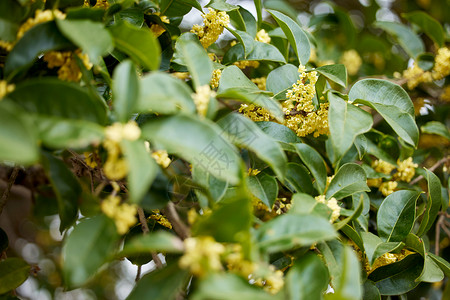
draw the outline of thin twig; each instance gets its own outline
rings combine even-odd
[[[179,216],[173,203],[173,202],[169,201],[167,205],[167,209],[164,210],[165,213],[167,217],[172,225],[174,230],[180,238],[184,240],[185,239],[190,236],[189,228],[183,223]]]
[[[444,225],[446,224],[441,224],[441,227],[445,232],[450,239],[450,231],[447,227],[447,226]]]
[[[441,165],[445,163],[450,160],[450,156],[443,158],[437,162],[431,167],[428,170],[432,172],[436,169]],[[420,175],[410,182],[410,185],[413,185],[417,183],[424,178],[422,175]]]
[[[138,212],[139,222],[140,220],[142,230],[144,235],[148,234],[150,232],[145,215],[143,210],[140,206],[137,210]],[[157,253],[153,252],[151,253],[152,257],[152,258],[157,268],[159,269],[163,268],[163,266],[162,262],[159,257]]]
[[[138,282],[140,279],[142,266],[140,265],[138,265],[137,272],[135,279],[135,282]]]
[[[10,194],[11,189],[18,175],[19,169],[18,167],[14,167],[14,168],[11,174],[6,188],[0,200],[0,216],[2,212],[5,205]]]
[[[445,217],[444,215],[441,215],[436,223],[435,236],[435,255],[439,256],[439,252],[440,248],[439,246],[440,232],[441,224],[442,224]]]

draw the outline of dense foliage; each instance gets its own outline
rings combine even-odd
[[[35,283],[34,289],[56,298],[77,295],[85,299],[304,299],[385,299],[400,295],[411,298],[450,299],[450,257],[449,170],[450,48],[449,1],[406,1],[389,9],[372,0],[340,5],[329,2],[245,1],[246,8],[219,0],[201,4],[195,0],[0,0],[0,191],[0,299],[15,299],[26,291],[21,285],[27,278]],[[124,276],[116,268],[124,259],[138,266],[135,286],[129,295],[114,293]],[[202,20],[193,26],[187,13],[202,12]],[[141,275],[142,266],[152,261],[154,268]]]

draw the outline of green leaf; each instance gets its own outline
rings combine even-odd
[[[336,232],[327,219],[314,215],[285,214],[277,217],[265,223],[256,230],[256,234],[258,242],[258,246],[266,252],[271,253],[288,250],[300,246],[309,246],[319,241],[323,241],[332,239],[336,237]]]
[[[113,47],[113,40],[108,30],[107,31],[102,23],[93,22],[89,20],[64,20],[56,19],[56,23],[61,32],[72,42],[83,50],[89,56],[89,60],[97,65],[99,57],[106,55]]]
[[[342,220],[340,220],[334,224],[335,229],[338,230],[345,226],[347,224],[351,221],[357,219],[361,214],[363,210],[364,205],[363,204],[364,202],[363,197],[365,196],[361,195],[357,206],[355,207],[349,216]]]
[[[364,244],[362,239],[359,233],[352,227],[347,224],[346,224],[339,230],[343,233],[351,240],[354,242],[361,251],[365,251],[364,248]]]
[[[18,24],[11,21],[0,18],[0,37],[1,37],[3,41],[11,42],[15,40],[19,26]]]
[[[301,192],[309,194],[315,194],[316,192],[314,188],[312,183],[312,179],[307,168],[302,165],[295,163],[288,163],[287,166],[286,179],[289,184],[294,188],[296,192]]]
[[[236,88],[244,89],[250,92],[260,92],[257,86],[236,66],[227,66],[222,72],[219,85],[218,94],[220,94],[227,90],[231,89]]]
[[[184,247],[183,242],[177,237],[165,231],[157,231],[144,235],[140,235],[129,240],[125,242],[124,248],[119,254],[120,257],[132,255],[145,254],[153,252],[182,253]]]
[[[230,64],[237,61],[249,60],[250,61],[268,61],[273,62],[286,63],[286,60],[279,50],[273,45],[261,42],[255,41],[253,47],[253,51],[246,56],[243,45],[239,43],[228,50],[224,55],[222,63],[225,64]]]
[[[226,4],[226,0],[212,0],[204,7],[212,8],[216,10],[223,11],[227,11],[236,10],[240,8],[238,6],[227,3]]]
[[[227,30],[231,32],[242,45],[244,48],[245,57],[247,57],[254,49],[254,48],[257,43],[254,38],[246,32],[241,30],[234,30],[228,27],[227,26]]]
[[[349,92],[349,102],[360,103],[369,106],[376,110],[381,115],[397,134],[409,144],[413,146],[417,146],[419,133],[417,126],[414,120],[414,109],[411,100],[405,90],[395,84],[384,80],[374,79],[365,79],[356,83]]]
[[[359,165],[352,163],[348,163],[341,166],[330,183],[326,192],[326,198],[330,199],[333,197],[339,200],[359,192],[366,191],[370,191],[366,183],[366,175],[363,169]]]
[[[35,60],[38,56],[47,51],[64,49],[72,46],[72,43],[60,33],[54,21],[52,21],[36,25],[29,30],[24,35],[17,43],[7,57],[4,69],[5,74],[9,79],[28,68]]]
[[[78,199],[81,195],[81,187],[78,181],[74,175],[63,162],[47,152],[43,152],[41,159],[58,201],[58,208],[61,221],[60,228],[60,232],[72,225],[76,220],[78,216]]]
[[[234,146],[221,137],[221,129],[215,124],[208,120],[201,120],[185,115],[178,115],[150,121],[142,127],[142,135],[151,141],[163,146],[169,153],[179,156],[195,165],[205,168],[209,172],[218,178],[236,184],[240,181],[241,161]]]
[[[363,299],[366,300],[381,300],[381,296],[379,291],[375,284],[370,280],[366,280],[363,286],[364,293],[363,294]]]
[[[92,96],[87,89],[82,88],[78,84],[61,81],[54,78],[47,77],[45,78],[38,78],[29,80],[17,85],[15,90],[8,96],[17,104],[27,111],[43,116],[61,117],[62,118],[91,121],[97,123],[104,124],[106,120],[106,106],[104,102],[100,102],[100,99]]]
[[[249,149],[254,152],[273,169],[281,181],[284,180],[286,169],[287,158],[280,145],[271,137],[266,134],[253,122],[249,119],[237,113],[231,113],[218,121],[217,123],[224,131],[228,136],[230,141],[238,145]]]
[[[161,0],[160,3],[160,13],[161,15],[165,15],[169,17],[174,16],[182,16],[188,13],[191,9],[193,7],[202,12],[202,8],[198,1],[194,0]]]
[[[375,26],[384,30],[391,35],[397,40],[400,45],[406,52],[410,57],[415,58],[421,53],[425,52],[425,48],[423,43],[421,39],[408,27],[400,23],[396,22],[378,21],[374,23]]]
[[[344,247],[341,242],[336,239],[325,242],[321,242],[317,244],[317,247],[322,255],[323,255],[324,261],[328,269],[330,275],[331,285],[334,286],[338,286],[339,284],[343,266],[341,264],[343,261],[342,256],[343,258]]]
[[[143,24],[145,20],[144,17],[144,12],[141,8],[135,7],[130,7],[119,12],[116,16],[118,16],[120,19],[125,21],[137,27],[142,27]]]
[[[322,296],[328,285],[328,271],[323,262],[314,254],[308,254],[296,260],[294,265],[289,270],[285,278],[285,283],[286,299],[293,300],[322,299]]]
[[[330,104],[328,118],[331,142],[333,146],[333,150],[337,161],[339,161],[352,146],[357,136],[370,130],[373,124],[373,120],[371,114],[352,104],[345,101],[332,93],[328,93],[328,99]]]
[[[401,15],[409,21],[419,26],[423,32],[428,35],[431,39],[441,47],[443,46],[445,37],[445,33],[440,23],[435,19],[426,13],[422,11],[415,11]]]
[[[432,134],[438,135],[450,140],[450,134],[449,130],[446,125],[440,122],[436,121],[431,121],[424,124],[426,125],[421,126],[421,130],[423,133]]]
[[[155,161],[151,158],[150,153],[148,153],[142,140],[130,141],[126,140],[122,140],[121,144],[124,154],[129,166],[128,183],[130,202],[135,203],[139,203],[147,192],[155,178],[158,171],[158,167]]]
[[[406,190],[401,190],[393,193],[385,198],[380,207],[377,213],[377,227],[379,236],[384,240],[390,242],[390,241],[397,242],[402,241],[411,231],[414,225],[416,210],[416,202],[421,193],[416,191]]]
[[[29,117],[28,117],[18,108],[5,100],[0,101],[0,118],[1,122],[0,133],[0,161],[12,161],[19,164],[29,165],[35,163],[39,158],[39,150],[36,131]]]
[[[298,67],[291,64],[286,64],[275,69],[268,74],[266,82],[267,90],[277,94],[287,89],[292,88],[292,85],[297,82],[299,78]]]
[[[114,104],[115,112],[120,122],[125,122],[130,119],[131,114],[135,112],[135,107],[138,100],[139,92],[140,92],[139,85],[139,79],[134,65],[130,60],[125,60],[119,64],[116,68],[114,72],[113,79],[113,86],[112,86],[114,98]]]
[[[421,275],[417,280],[417,281],[422,282],[428,282],[430,283],[442,281],[444,278],[444,274],[440,267],[437,264],[427,253],[424,258],[425,258],[424,264],[424,268]]]
[[[421,222],[417,235],[421,236],[427,233],[431,229],[441,207],[442,203],[441,184],[440,179],[432,172],[426,169],[426,178],[428,182],[428,192],[429,196],[427,202],[426,209]]]
[[[248,186],[250,191],[255,197],[259,199],[265,204],[266,204],[269,209],[271,209],[275,201],[278,194],[278,185],[276,179],[273,177],[264,173],[262,173],[255,176],[249,176],[248,181]]]
[[[407,256],[403,259],[397,262],[380,267],[376,269],[367,278],[374,282],[379,290],[381,295],[401,295],[415,288],[420,283],[416,280],[420,275],[423,268],[423,258],[418,254],[412,254]]]
[[[300,63],[300,64],[305,65],[309,61],[310,55],[310,44],[309,40],[307,36],[300,26],[293,20],[287,16],[277,11],[273,10],[267,10],[272,16],[281,28],[285,34],[288,40],[293,48]]]
[[[108,28],[112,34],[116,48],[130,56],[135,62],[150,70],[155,70],[159,68],[160,62],[160,53],[161,51],[159,43],[150,30],[143,28],[137,28],[125,22],[123,22]]]
[[[257,28],[259,29],[261,27],[262,19],[262,1],[260,0],[254,0],[254,4],[256,9],[257,17]]]
[[[140,300],[145,299],[164,300],[175,299],[182,289],[184,284],[188,281],[189,277],[188,270],[180,269],[176,263],[174,263],[162,269],[158,269],[145,275],[140,279],[135,287],[126,299],[129,300]]]
[[[331,215],[331,211],[326,204],[318,202],[315,198],[308,194],[302,193],[297,193],[292,196],[291,202],[292,206],[288,212],[289,214],[304,215],[315,215],[320,216],[325,219],[329,220]]]
[[[435,255],[431,253],[427,253],[427,254],[441,269],[444,272],[445,276],[450,277],[450,263],[446,260],[439,256]]]
[[[118,235],[113,221],[104,215],[99,215],[89,219],[84,219],[76,225],[65,241],[63,249],[63,272],[66,285],[73,288],[80,286],[96,274],[99,268],[105,263],[112,254],[117,245]]]
[[[136,110],[140,112],[152,112],[166,114],[170,114],[182,111],[189,113],[195,113],[196,108],[191,96],[192,91],[185,83],[180,80],[173,77],[168,74],[160,72],[153,72],[145,76],[140,81],[140,91],[136,106]]]
[[[181,61],[177,61],[177,63],[184,65],[187,67],[194,83],[195,88],[197,89],[201,86],[205,85],[209,85],[211,78],[213,70],[213,65],[205,50],[201,45],[196,35],[192,33],[185,33],[178,38],[176,44],[176,57]]]
[[[0,283],[1,281],[0,290],[0,295],[7,292],[13,290],[18,287],[27,279],[30,274],[31,267],[23,260],[15,257],[11,257],[4,260],[0,261]]]
[[[269,300],[274,299],[273,296],[259,288],[251,285],[244,279],[235,274],[229,273],[212,273],[211,275],[207,276],[199,282],[199,285],[192,296],[192,300],[211,300],[209,299],[224,300],[248,299]]]
[[[347,87],[347,71],[345,66],[341,64],[334,64],[332,65],[327,65],[319,67],[315,69],[314,70],[325,77],[343,87]]]
[[[57,117],[43,116],[37,116],[35,119],[38,132],[39,132],[39,138],[44,146],[55,149],[68,148],[83,148],[93,144],[96,145],[100,144],[104,136],[104,128],[97,124],[89,121],[79,120],[75,120]]]
[[[321,194],[325,191],[326,183],[327,178],[326,165],[323,159],[319,153],[315,149],[310,146],[306,144],[302,144],[298,143],[299,144],[294,144],[295,150],[296,148],[297,153],[303,162],[310,171],[316,181],[315,183],[320,194]]]
[[[393,242],[383,242],[383,240],[374,234],[370,232],[360,232],[360,234],[364,244],[364,248],[367,259],[370,267],[372,266],[376,259],[384,254],[395,250],[403,247],[404,243],[400,242],[401,243]]]
[[[270,136],[279,142],[281,142],[287,144],[292,144],[298,143],[301,141],[299,137],[290,129],[285,126],[284,125],[273,122],[267,122],[263,121],[261,122],[255,122],[258,127],[263,130],[266,134]],[[292,151],[295,152],[295,150]]]
[[[327,300],[329,299],[342,300],[359,300],[362,296],[362,292],[360,279],[361,267],[359,262],[353,250],[349,247],[344,247],[341,264],[342,266],[341,275],[337,283],[334,287],[334,293],[326,294],[324,298]]]
[[[229,186],[227,181],[220,180],[215,177],[208,172],[204,168],[197,166],[193,166],[192,173],[192,178],[195,182],[205,188],[203,189],[194,189],[198,199],[201,207],[208,207],[208,196],[211,196],[215,203],[216,202],[220,201],[224,196]]]

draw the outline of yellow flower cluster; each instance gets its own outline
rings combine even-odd
[[[179,261],[179,266],[184,269],[188,269],[193,275],[201,277],[208,273],[210,271],[218,271],[222,269],[221,259],[220,257],[225,251],[225,247],[221,244],[217,242],[210,236],[203,236],[199,237],[195,237],[184,239],[185,252]]]
[[[426,83],[431,82],[434,80],[439,80],[444,78],[450,74],[450,48],[444,47],[439,49],[435,58],[435,63],[433,68],[431,72],[422,70],[415,62],[411,67],[404,71],[403,76],[407,80],[407,84],[409,89],[413,89],[421,83]]]
[[[215,69],[212,74],[212,77],[210,82],[211,88],[215,89],[216,88],[219,86],[219,83],[222,72],[223,71],[219,69]]]
[[[414,253],[406,249],[402,249],[401,253],[395,254],[397,253],[386,253],[375,260],[372,266],[371,267],[368,263],[364,266],[368,274],[372,272],[376,269],[383,266],[400,261],[406,257],[407,256]]]
[[[197,111],[200,116],[206,116],[210,99],[211,97],[215,97],[216,93],[212,91],[209,85],[204,85],[199,87],[198,86],[196,93],[192,94],[192,97],[197,108]]]
[[[1,40],[0,41],[0,48],[2,48],[9,52],[13,49],[14,45],[14,43],[13,42],[9,42]]]
[[[166,150],[157,150],[151,154],[152,158],[161,166],[164,168],[166,168],[170,165],[171,161]]]
[[[196,34],[199,38],[202,45],[205,49],[214,43],[215,43],[218,38],[223,31],[225,27],[229,25],[230,19],[226,12],[217,11],[209,7],[209,12],[205,15],[204,13],[202,16],[204,25],[202,26],[195,24],[192,29],[191,32]]]
[[[277,198],[277,200],[274,204],[273,208],[271,209],[276,209],[275,213],[279,215],[290,209],[292,205],[291,203],[288,203],[288,199],[286,198]],[[275,208],[277,207],[279,208]]]
[[[442,101],[449,102],[450,102],[450,85],[449,85],[445,87],[444,88],[442,94],[441,93],[440,98]]]
[[[258,78],[254,78],[250,80],[254,83],[255,83],[260,90],[266,90],[266,77],[260,77]]]
[[[0,100],[5,97],[8,93],[10,93],[15,89],[15,85],[11,84],[8,84],[7,81],[3,80],[0,80]]]
[[[337,200],[333,197],[327,201],[325,197],[325,195],[318,195],[320,196],[316,196],[315,198],[317,202],[325,204],[332,210],[332,214],[330,219],[330,223],[333,223],[339,218],[340,214],[341,208],[338,204]]]
[[[86,165],[93,169],[97,167],[97,163],[95,159],[95,153],[89,152],[84,152],[85,161]]]
[[[382,183],[382,178],[368,178],[366,182],[369,187],[379,187]]]
[[[248,176],[255,176],[259,174],[261,172],[257,169],[255,169],[249,168],[248,171]]]
[[[170,75],[181,80],[185,80],[189,78],[190,75],[189,72],[173,72],[175,73],[170,73]]]
[[[135,205],[131,205],[127,203],[120,203],[121,201],[120,197],[111,195],[101,202],[101,210],[109,217],[114,220],[117,230],[120,235],[124,234],[128,231],[130,227],[134,225],[137,221],[136,217],[137,209]]]
[[[384,196],[387,196],[393,193],[397,187],[398,185],[399,184],[395,181],[386,181],[388,182],[383,182],[379,187],[379,189]]]
[[[284,284],[284,275],[282,271],[280,270],[275,270],[275,267],[272,265],[270,265],[269,268],[270,273],[264,277],[257,278],[255,281],[255,285],[260,286],[265,288],[263,289],[272,294],[276,294],[277,293],[283,288]]]
[[[151,211],[154,213],[149,217],[149,218],[154,220],[161,225],[169,229],[172,229],[172,225],[168,219],[163,215],[161,213],[159,209],[155,209]]]
[[[241,104],[240,109],[239,107],[239,112],[250,118],[252,120],[256,122],[263,121],[271,121],[274,119],[273,118],[267,110],[263,108],[256,106],[253,104]]]
[[[232,64],[235,65],[239,68],[242,69],[244,69],[248,67],[258,68],[260,64],[258,61],[250,60],[240,60],[242,61],[237,61]]]
[[[108,156],[103,168],[105,175],[111,180],[119,180],[123,178],[127,175],[128,171],[128,165],[126,160],[122,156],[122,152],[121,148],[120,143],[122,139],[133,140],[137,140],[139,137],[141,132],[140,129],[134,121],[130,121],[130,122],[126,124],[116,123],[106,128],[105,133],[106,138],[103,144],[108,153]]]
[[[257,32],[255,39],[255,40],[263,43],[267,43],[267,44],[271,42],[271,39],[268,33],[263,29],[261,29],[261,30]]]
[[[391,164],[380,159],[381,160],[376,160],[372,162],[372,168],[377,172],[390,175],[393,169],[394,171],[395,167],[395,166]]]
[[[93,66],[89,59],[86,53],[82,53],[80,49],[79,49],[74,52],[69,51],[65,52],[52,51],[45,54],[43,58],[47,63],[49,68],[61,67],[58,71],[58,78],[62,80],[78,82],[81,79],[82,75],[81,71],[78,65],[76,60],[75,55],[79,57],[83,63],[83,64],[89,71]]]
[[[347,69],[348,73],[348,74],[352,76],[357,74],[362,64],[362,60],[357,51],[353,49],[344,52],[340,60],[340,63],[344,64]]]
[[[394,175],[393,178],[396,180],[404,181],[406,182],[410,182],[412,178],[413,178],[415,174],[415,170],[418,166],[418,164],[413,163],[412,158],[413,157],[409,157],[409,158],[403,161],[398,160],[397,162],[398,166],[397,171]]]

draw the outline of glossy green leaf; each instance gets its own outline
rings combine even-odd
[[[404,245],[403,243],[393,242],[383,242],[383,240],[376,235],[370,232],[361,232],[360,234],[364,244],[364,248],[367,259],[370,266],[372,266],[376,259],[381,256],[388,252],[393,251]]]
[[[204,168],[209,172],[218,178],[229,182],[235,184],[240,181],[241,160],[237,153],[237,149],[221,137],[221,129],[215,124],[207,120],[201,120],[185,115],[177,115],[171,117],[161,118],[157,120],[153,120],[145,124],[142,129],[142,135],[151,141],[161,145],[170,153],[182,157],[193,164]],[[177,131],[172,129],[177,127]]]
[[[159,5],[160,7],[160,11],[161,15],[172,16],[182,16],[189,12],[193,6],[194,7],[201,12],[203,12],[201,6],[197,0],[161,0]]]
[[[342,255],[343,257],[344,247],[341,242],[336,239],[325,242],[321,242],[317,244],[317,247],[322,255],[323,255],[324,261],[328,269],[332,286],[336,286],[339,285],[340,278],[342,274],[342,267],[341,263],[343,262]]]
[[[276,179],[273,177],[264,173],[261,173],[255,176],[249,176],[248,181],[248,186],[250,191],[255,197],[259,199],[265,204],[266,204],[269,209],[271,209],[275,201],[278,194],[278,185]]]
[[[118,235],[113,221],[104,215],[99,215],[89,219],[84,219],[76,225],[65,241],[63,249],[63,272],[66,284],[70,287],[77,287],[83,284],[97,273],[98,269],[107,261],[117,246]]]
[[[420,276],[423,268],[423,258],[418,254],[412,254],[407,256],[403,259],[397,262],[380,267],[376,269],[370,274],[368,278],[373,281],[379,290],[381,295],[398,295],[403,294],[415,288],[419,283],[416,279]]]
[[[208,192],[212,199],[216,202],[220,201],[223,197],[225,195],[226,191],[229,186],[228,181],[224,181],[216,178],[203,168],[198,166],[193,166],[192,173],[192,179],[197,183],[204,187],[206,189],[193,189],[199,200],[199,204],[203,207],[208,207]]]
[[[239,43],[228,50],[224,55],[222,63],[225,64],[229,64],[238,61],[248,60],[251,61],[266,61],[283,63],[287,62],[285,58],[278,49],[273,45],[261,42],[255,41],[253,47],[253,49],[246,57],[243,45]]]
[[[295,264],[290,268],[285,278],[285,283],[286,299],[293,300],[309,300],[322,299],[322,295],[328,285],[328,272],[323,262],[314,254],[308,254],[296,260]]]
[[[96,64],[98,61],[99,57],[106,55],[113,47],[113,40],[108,30],[107,31],[102,23],[93,22],[89,20],[63,20],[57,19],[56,22],[60,31],[72,42],[83,50],[89,57],[90,61]]]
[[[60,33],[54,21],[52,21],[36,25],[24,34],[24,35],[17,43],[9,54],[5,63],[4,71],[6,76],[10,78],[27,68],[31,65],[40,54],[47,51],[64,49],[72,46],[72,43]]]
[[[326,186],[327,174],[326,169],[326,165],[323,159],[319,153],[315,149],[310,146],[306,144],[299,144],[294,144],[295,150],[296,148],[297,153],[303,162],[310,171],[316,181],[315,183],[320,194],[324,192]]]
[[[210,7],[216,10],[223,11],[227,11],[236,10],[240,8],[238,6],[227,3],[226,0],[212,0],[204,7]]]
[[[0,37],[1,37],[3,41],[7,41],[11,42],[15,40],[19,26],[18,24],[12,21],[1,18],[0,19]]]
[[[314,215],[309,215],[285,214],[265,223],[257,229],[256,233],[259,247],[269,253],[288,250],[300,246],[309,246],[316,242],[329,240],[336,237],[336,232],[327,219]]]
[[[119,254],[119,256],[124,256],[142,254],[154,252],[181,253],[184,248],[183,242],[177,237],[167,232],[163,231],[159,231],[151,233],[144,235],[140,235],[131,239],[128,241],[126,241],[123,250]]]
[[[135,110],[136,102],[138,101],[139,91],[139,81],[135,66],[131,61],[126,60],[119,64],[116,68],[113,75],[113,86],[112,86],[114,98],[114,104],[115,112],[120,122],[125,122],[130,119],[131,115]]]
[[[83,148],[93,144],[98,145],[102,140],[104,136],[104,128],[98,124],[88,121],[46,116],[35,117],[39,138],[43,144],[47,147],[55,149],[66,148]]]
[[[312,179],[307,168],[302,165],[295,163],[288,163],[287,166],[286,179],[289,184],[294,188],[296,192],[301,192],[309,194],[315,194],[315,190],[313,186]]]
[[[366,183],[366,175],[363,169],[359,165],[352,163],[348,163],[341,166],[330,183],[326,192],[326,198],[329,199],[333,197],[339,200],[346,197],[362,191],[370,191]]]
[[[112,34],[116,48],[126,54],[137,63],[150,70],[155,70],[159,68],[160,62],[160,53],[161,51],[159,43],[150,30],[142,28],[138,28],[125,22],[123,22],[108,28]]]
[[[296,83],[299,78],[298,67],[291,64],[286,64],[275,69],[268,74],[266,83],[267,87],[267,90],[272,92],[276,94],[292,87],[293,84]]]
[[[414,58],[425,51],[424,43],[422,41],[410,28],[400,23],[396,22],[378,21],[373,25],[384,30],[391,35],[397,40],[400,45],[410,57]]]
[[[260,0],[254,0],[254,4],[256,9],[258,26],[258,30],[261,26],[262,20],[262,1]]]
[[[328,99],[330,104],[328,118],[331,142],[333,146],[333,150],[337,161],[342,158],[347,151],[351,148],[357,136],[368,131],[372,128],[373,122],[371,114],[352,104],[345,101],[341,98],[331,93],[328,93]]]
[[[174,263],[168,266],[167,266],[162,269],[158,269],[147,274],[141,278],[126,300],[140,300],[145,299],[164,300],[175,299],[182,289],[184,284],[189,280],[189,271],[179,268],[178,264]]]
[[[432,172],[426,169],[426,178],[428,182],[428,194],[429,196],[427,200],[427,204],[426,209],[421,222],[417,235],[421,236],[427,233],[431,229],[441,207],[442,203],[441,184],[440,179]]]
[[[449,130],[446,125],[440,122],[436,121],[431,121],[424,124],[426,125],[421,126],[421,130],[423,133],[432,134],[438,135],[450,140],[450,134]]]
[[[329,299],[344,300],[359,300],[362,296],[362,292],[360,279],[361,267],[357,257],[353,250],[349,247],[344,247],[341,264],[342,266],[341,275],[337,283],[334,287],[334,293],[326,294],[324,298],[327,300]]]
[[[231,113],[218,121],[217,123],[224,131],[228,135],[229,139],[233,143],[251,150],[254,152],[274,170],[280,180],[283,180],[285,175],[286,169],[287,158],[280,145],[271,137],[266,134],[253,122],[249,119],[239,114]]]
[[[448,261],[441,257],[431,253],[428,253],[428,255],[441,269],[444,272],[445,276],[450,277],[450,264]]]
[[[166,114],[170,114],[182,111],[189,113],[194,113],[196,109],[195,105],[191,97],[192,90],[184,83],[180,80],[173,77],[168,74],[159,72],[153,72],[145,76],[140,81],[140,92],[136,106],[136,110],[140,112],[152,112]]]
[[[157,174],[158,166],[147,151],[144,144],[141,140],[134,141],[122,140],[121,144],[124,154],[129,166],[128,181],[128,186],[131,203],[139,203],[142,199],[150,187]]]
[[[363,286],[363,298],[361,299],[368,300],[381,300],[381,296],[379,291],[375,284],[370,280],[366,280]]]
[[[382,203],[377,213],[377,227],[379,236],[384,240],[390,242],[398,242],[403,240],[411,231],[414,224],[416,212],[416,202],[421,193],[416,191],[406,190],[401,190],[393,193],[386,197]]]
[[[335,229],[338,230],[345,226],[347,224],[351,221],[354,220],[360,216],[363,210],[364,204],[363,195],[361,195],[358,203],[353,209],[353,210],[349,216],[344,219],[340,220],[334,224]]]
[[[208,300],[212,299],[223,300],[249,299],[268,300],[273,299],[273,296],[259,288],[251,285],[243,278],[231,273],[213,273],[200,281],[197,289],[192,296],[191,300]]]
[[[44,151],[41,160],[57,198],[59,214],[61,220],[60,231],[62,231],[72,225],[76,220],[78,216],[78,199],[81,195],[82,190],[78,181],[74,175],[64,163],[63,161]]]
[[[424,264],[424,268],[421,275],[417,280],[417,281],[422,282],[427,282],[432,283],[442,281],[444,278],[444,273],[435,261],[427,254],[426,254],[424,258],[425,258]]]
[[[237,88],[244,89],[250,92],[258,92],[260,91],[256,85],[236,66],[230,66],[223,69],[220,79],[218,94],[220,94],[229,89]]]
[[[331,211],[326,204],[318,202],[317,200],[310,195],[305,193],[297,193],[292,196],[291,202],[292,206],[288,212],[289,214],[304,215],[316,215],[329,220],[331,215]]]
[[[418,129],[414,119],[414,109],[411,100],[405,90],[395,84],[384,80],[374,79],[365,79],[355,83],[349,93],[349,102],[360,103],[370,106],[375,109],[380,114],[399,136],[412,146],[416,146],[418,142]]]
[[[331,65],[327,65],[319,67],[315,69],[314,70],[328,79],[334,82],[343,87],[347,87],[347,71],[345,66],[341,64],[335,64]]]
[[[177,38],[176,49],[176,54],[179,59],[182,58],[182,60],[178,63],[185,65],[188,69],[193,81],[195,88],[197,89],[201,86],[205,85],[209,85],[211,78],[213,70],[213,65],[205,50],[201,45],[196,35],[192,33],[186,33]]]
[[[65,118],[69,119],[84,120],[103,124],[106,120],[106,107],[105,103],[100,102],[101,100],[91,95],[87,89],[83,88],[76,84],[62,81],[48,77],[46,78],[38,78],[29,80],[17,85],[15,90],[8,96],[17,104],[27,111],[43,116],[48,116]]]
[[[288,40],[293,48],[300,63],[304,65],[309,61],[310,55],[310,44],[309,40],[307,36],[301,27],[293,20],[279,11],[271,10],[267,10],[272,16],[281,28],[285,34]]]
[[[0,295],[7,292],[13,290],[18,287],[27,279],[30,274],[31,267],[24,260],[15,257],[11,257],[4,260],[0,261]]]
[[[363,232],[362,230],[359,234],[353,227],[349,226],[351,225],[346,224],[339,230],[343,233],[351,240],[354,242],[361,251],[364,251],[364,244],[361,236]]]
[[[37,141],[37,134],[32,122],[20,109],[5,101],[0,102],[0,118],[1,122],[0,133],[0,161],[4,160],[11,161],[20,164],[28,165],[36,162],[39,158],[39,149]]]
[[[441,47],[443,46],[445,35],[443,28],[439,22],[435,19],[425,12],[421,11],[415,11],[410,13],[402,14],[404,18],[420,27],[422,31],[426,34],[436,43]]]
[[[227,26],[227,30],[231,32],[242,45],[244,49],[245,57],[246,57],[253,51],[255,46],[257,43],[254,38],[246,32],[241,30],[234,30],[228,27]]]
[[[301,141],[299,137],[290,129],[285,126],[284,125],[273,122],[267,122],[263,121],[261,122],[256,122],[256,125],[265,132],[265,133],[273,138],[279,142],[285,143],[287,144],[294,143],[292,144],[298,143]]]

